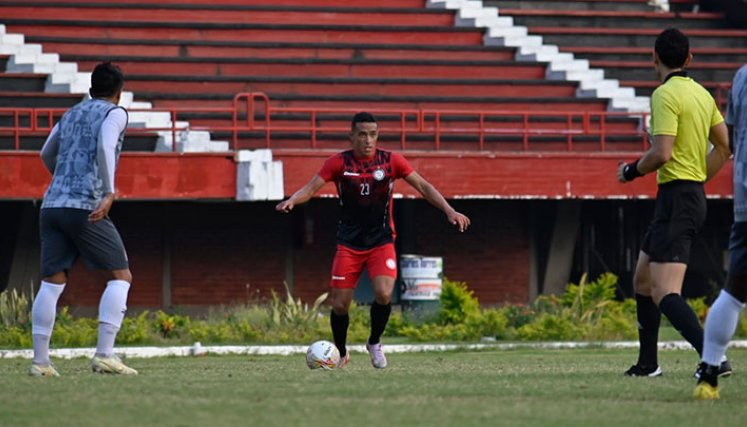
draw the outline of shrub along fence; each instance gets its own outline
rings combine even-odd
[[[472,342],[487,338],[491,340],[535,341],[582,340],[595,341],[636,339],[635,300],[615,300],[617,277],[609,272],[590,282],[584,275],[578,284],[569,284],[564,294],[559,296],[540,296],[530,305],[507,305],[496,307],[482,307],[465,283],[444,280],[439,308],[426,316],[411,316],[408,312],[392,314],[384,336],[412,342]],[[193,318],[161,311],[146,312],[126,317],[117,339],[118,345],[184,345],[200,342],[205,345],[228,344],[272,344],[307,343],[319,339],[330,339],[328,311],[324,304],[328,294],[323,294],[311,305],[294,298],[286,286],[285,296],[274,294],[269,301],[247,305],[213,308],[207,315]],[[33,297],[14,291],[0,293],[0,348],[31,348],[30,313]],[[88,347],[96,345],[97,319],[72,316],[66,307],[58,311],[52,342],[53,347]],[[351,343],[364,342],[369,334],[369,316],[367,307],[352,306],[348,339]],[[689,301],[700,318],[704,319],[708,309],[703,299]],[[744,314],[736,335],[747,336],[747,322]]]

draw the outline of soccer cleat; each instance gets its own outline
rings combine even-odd
[[[718,387],[715,387],[704,381],[697,384],[693,392],[693,398],[700,400],[716,400],[720,398],[719,391]]]
[[[625,376],[634,377],[658,377],[664,373],[658,365],[654,368],[642,367],[636,364],[632,366],[626,371],[624,373]]]
[[[108,357],[104,357],[94,356],[92,360],[91,365],[93,372],[100,373],[127,375],[138,375],[137,371],[125,365],[118,356],[114,355]]]
[[[30,376],[41,377],[59,377],[60,375],[55,368],[51,363],[45,366],[32,363],[28,371]]]
[[[348,363],[350,359],[350,355],[348,351],[343,358],[342,356],[337,366],[337,369],[343,369]]]
[[[371,361],[373,367],[378,369],[382,369],[387,367],[387,360],[383,352],[381,342],[376,344],[367,344],[366,347],[370,355]]]
[[[729,360],[724,360],[719,366],[717,376],[722,378],[731,376],[733,372]],[[700,379],[701,377],[702,364],[699,364],[696,370],[693,375],[695,378]]]

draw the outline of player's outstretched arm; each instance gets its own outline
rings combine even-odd
[[[727,126],[723,122],[712,127],[710,131],[709,139],[713,145],[713,149],[708,154],[706,158],[707,174],[707,180],[709,180],[718,173],[718,172],[730,157],[731,153],[729,142],[729,134]]]
[[[413,172],[403,179],[421,194],[427,201],[441,210],[445,213],[449,222],[457,227],[460,232],[466,231],[470,224],[470,219],[466,216],[454,210],[439,191],[416,172]]]
[[[291,211],[296,205],[305,203],[310,200],[313,195],[326,183],[319,175],[315,175],[309,182],[296,192],[288,199],[281,202],[276,206],[276,210],[280,212],[287,213]]]

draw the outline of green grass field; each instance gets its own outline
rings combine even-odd
[[[125,426],[157,425],[162,426],[341,426],[345,425],[420,426],[485,426],[489,425],[576,426],[743,426],[747,420],[744,407],[747,402],[747,350],[730,350],[735,375],[722,381],[720,402],[696,402],[691,399],[697,357],[693,351],[660,351],[660,362],[666,374],[660,378],[625,378],[620,374],[635,360],[636,350],[531,350],[399,354],[389,354],[390,368],[374,371],[365,354],[352,353],[351,364],[343,371],[309,371],[302,356],[236,356],[189,358],[129,359],[129,364],[141,372],[138,377],[116,377],[91,374],[86,360],[57,360],[61,378],[32,378],[25,375],[29,360],[13,359],[0,360],[0,426],[85,426],[92,425]]]

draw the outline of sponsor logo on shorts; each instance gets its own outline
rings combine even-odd
[[[373,174],[374,179],[378,181],[380,181],[384,179],[385,175],[385,173],[383,169],[376,169]]]
[[[332,280],[344,280],[347,278],[344,276],[337,276],[333,275],[332,278]]]
[[[390,269],[393,270],[397,269],[396,268],[396,262],[394,259],[390,258],[385,261],[386,266]]]

